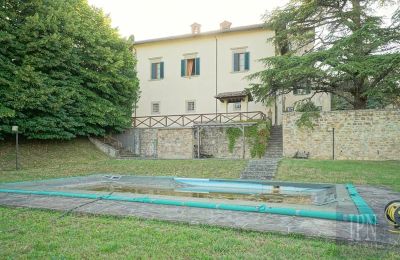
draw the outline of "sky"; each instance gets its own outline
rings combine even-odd
[[[235,0],[88,0],[89,4],[103,9],[106,14],[110,15],[112,22],[112,26],[118,28],[121,36],[126,37],[134,35],[136,41],[156,38],[191,33],[190,25],[195,22],[202,24],[201,31],[203,32],[219,29],[219,24],[225,20],[232,22],[232,27],[255,24],[264,22],[262,18],[266,11],[271,11],[278,7],[285,5],[290,0],[247,0],[243,1]],[[379,10],[378,14],[390,17],[392,12],[400,5],[400,0],[395,0],[392,5]]]
[[[232,22],[232,27],[255,24],[263,22],[262,17],[266,10],[272,11],[276,7],[281,6],[288,2],[287,0],[248,0],[244,1],[234,0],[161,0],[88,0],[89,4],[103,9],[105,13],[110,15],[113,27],[118,27],[119,31],[122,36],[127,37],[133,34],[136,41],[175,35],[190,33],[190,25],[195,22],[202,25],[201,30],[202,32],[219,29],[219,24],[225,20]]]

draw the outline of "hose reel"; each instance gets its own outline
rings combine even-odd
[[[389,231],[396,233],[400,233],[400,200],[396,200],[389,202],[385,207],[385,215],[390,224],[393,225],[394,229]]]

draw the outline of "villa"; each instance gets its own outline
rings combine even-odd
[[[220,114],[234,113],[242,114],[259,112],[271,118],[274,125],[280,125],[282,121],[282,113],[294,110],[295,102],[313,94],[304,89],[299,89],[294,93],[278,96],[273,104],[256,103],[254,99],[245,89],[249,87],[250,82],[246,76],[264,69],[263,64],[258,60],[269,56],[276,55],[275,45],[267,39],[273,36],[274,32],[265,28],[263,24],[235,27],[231,27],[231,22],[225,21],[220,24],[220,30],[201,32],[201,25],[197,23],[191,24],[191,33],[182,35],[139,41],[135,43],[135,49],[137,60],[137,70],[140,81],[141,94],[135,110],[134,121],[143,118],[177,115]],[[331,111],[330,95],[319,93],[312,97],[312,101],[323,111]]]

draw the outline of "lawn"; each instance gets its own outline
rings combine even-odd
[[[191,177],[208,178],[216,177],[221,178],[239,178],[240,173],[247,163],[245,160],[219,160],[215,159],[203,160],[114,160],[109,158],[99,151],[89,142],[85,139],[80,139],[69,142],[29,141],[22,142],[20,149],[20,157],[21,171],[15,171],[15,149],[11,142],[7,142],[0,147],[0,182],[15,181],[61,177],[84,175],[105,172],[128,174],[146,175]]]
[[[94,216],[71,214],[61,217],[62,212],[0,207],[0,258],[160,258],[301,258],[360,258],[369,259],[384,258],[393,259],[398,256],[398,251],[361,245],[352,245],[294,235],[283,235],[272,233],[261,233],[198,225],[191,225],[133,218],[121,218],[105,216]],[[0,153],[0,181],[15,181],[81,175],[99,172],[108,172],[147,175],[171,175],[191,177],[208,177],[237,178],[247,161],[237,160],[136,160],[123,161],[110,159],[99,152],[85,138],[68,142],[23,142],[21,146],[21,171],[13,171],[14,149],[10,142],[1,142]],[[342,162],[285,160],[280,165],[278,178],[284,180],[328,182],[349,182],[387,185],[398,190],[399,162],[387,162],[383,163],[371,162]]]
[[[286,159],[280,162],[277,177],[277,179],[289,181],[308,182],[342,183],[351,183],[363,185],[370,185],[386,187],[400,192],[400,161],[343,161],[321,160],[306,160]]]

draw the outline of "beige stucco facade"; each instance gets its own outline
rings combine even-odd
[[[214,98],[219,93],[241,91],[249,87],[249,82],[245,77],[251,74],[264,69],[263,65],[258,59],[275,55],[275,46],[266,40],[273,36],[273,32],[256,25],[247,27],[181,36],[138,42],[135,46],[137,61],[137,70],[140,82],[140,98],[136,107],[135,116],[169,115],[236,112],[261,111],[268,115],[272,113],[273,122],[276,117],[279,125],[281,121],[281,115],[284,110],[293,106],[294,101],[307,97],[304,95],[298,96],[290,94],[278,98],[276,107],[274,103],[268,107],[261,103],[242,101],[240,111],[232,103],[227,106]],[[181,60],[187,58],[200,58],[200,74],[189,77],[181,77]],[[233,72],[233,56],[234,52],[249,52],[249,70],[238,72]],[[151,80],[151,63],[156,62],[163,62],[164,70],[164,78]],[[321,106],[324,111],[330,111],[330,97],[325,94],[318,94],[312,99],[317,106]],[[195,111],[187,111],[187,101],[195,101]],[[159,103],[159,112],[155,114],[152,110],[152,103]],[[279,108],[275,118],[275,107]]]

